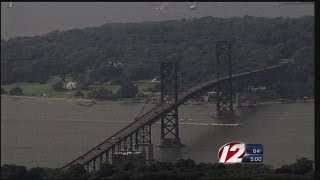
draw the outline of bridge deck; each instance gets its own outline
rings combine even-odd
[[[84,165],[96,158],[100,156],[105,152],[110,149],[130,135],[145,125],[151,124],[158,120],[163,114],[167,113],[173,109],[173,108],[182,104],[191,97],[199,92],[204,91],[213,87],[218,83],[220,83],[228,79],[228,77],[224,77],[222,78],[216,79],[202,83],[187,90],[183,92],[178,95],[178,102],[174,102],[167,104],[162,104],[158,105],[154,108],[149,111],[135,121],[134,121],[119,131],[115,134],[84,154],[66,165],[63,168],[69,167],[70,165],[79,164]],[[238,74],[232,76],[233,79],[241,78],[247,76],[266,71],[282,67],[287,64],[283,64],[281,65],[277,65],[262,69],[252,71]]]

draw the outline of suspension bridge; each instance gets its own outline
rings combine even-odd
[[[179,147],[184,146],[180,140],[179,134],[178,107],[188,100],[195,96],[209,91],[214,88],[217,90],[217,117],[226,118],[231,118],[235,116],[233,108],[233,93],[232,82],[250,77],[268,74],[283,70],[289,63],[288,62],[275,65],[242,73],[232,74],[231,53],[231,45],[230,41],[218,41],[216,46],[217,56],[217,75],[215,79],[198,84],[182,92],[178,92],[177,73],[177,62],[162,62],[160,70],[161,90],[160,104],[159,104],[120,130],[112,136],[108,138],[84,154],[62,167],[64,169],[77,164],[84,166],[87,170],[87,172],[96,171],[106,162],[113,163],[116,154],[138,152],[146,151],[146,160],[152,160],[153,156],[153,145],[151,141],[151,125],[160,120],[161,122],[161,138],[158,147]],[[226,76],[220,77],[224,71],[228,72]],[[223,63],[226,65],[225,68],[221,68]]]

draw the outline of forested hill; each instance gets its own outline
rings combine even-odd
[[[157,22],[127,23],[113,23],[94,28],[76,29],[65,31],[54,31],[43,36],[29,37],[19,37],[1,41],[1,84],[7,84],[18,82],[44,82],[54,75],[61,75],[66,74],[86,79],[89,83],[123,79],[136,80],[153,78],[159,74],[159,65],[152,63],[146,63],[146,61],[158,62],[176,60],[180,61],[182,81],[189,82],[201,81],[213,75],[215,60],[215,40],[231,39],[233,43],[234,68],[237,72],[277,63],[279,59],[288,58],[296,59],[296,63],[300,64],[298,70],[295,71],[299,82],[312,84],[314,53],[314,16],[308,16],[297,18],[269,18],[245,16],[230,18],[220,18],[208,17]],[[120,69],[113,66],[106,66],[111,62],[119,62],[123,64]]]

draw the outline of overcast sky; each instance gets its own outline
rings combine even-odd
[[[314,15],[314,4],[286,4],[274,2],[196,2],[197,9],[190,9],[191,4],[180,2],[166,2],[162,3],[158,2],[81,2],[77,3],[73,2],[13,2],[11,7],[9,2],[1,2],[1,38],[6,38],[20,36],[31,36],[44,34],[54,30],[65,30],[75,28],[82,28],[95,26],[99,26],[105,23],[114,22],[128,22],[159,21],[164,20],[206,16],[221,17],[245,16],[243,15],[270,17],[298,17],[308,15]],[[163,6],[161,11],[156,9]]]

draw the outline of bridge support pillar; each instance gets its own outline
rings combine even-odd
[[[138,129],[127,137],[125,138],[113,147],[111,152],[112,158],[112,164],[116,166],[120,166],[127,162],[131,162],[135,164],[147,164],[154,161],[153,150],[153,145],[151,142],[151,124],[146,124]]]
[[[163,117],[161,119],[161,137],[158,147],[180,147],[184,146],[181,142],[179,135],[178,118],[178,108],[177,106],[174,110],[168,113]]]
[[[177,78],[178,80],[177,73],[177,62],[163,62],[165,63],[161,63],[160,73],[161,85],[161,95],[160,102],[162,103],[166,103],[169,101],[167,100],[177,102],[178,100],[178,85]],[[181,142],[179,135],[178,109],[178,106],[171,111],[161,117],[161,138],[158,147],[180,147],[184,146]]]
[[[255,86],[252,86],[252,85],[248,87],[250,89],[248,89],[246,94],[247,96],[247,103],[249,107],[252,107],[256,105],[257,103],[257,95],[254,89],[255,89]]]
[[[232,118],[237,117],[235,114],[233,106],[233,96],[232,75],[232,68],[231,47],[231,42],[229,41],[217,41],[216,48],[216,57],[217,61],[216,70],[216,75],[219,79],[223,72],[227,72],[229,78],[226,82],[220,83],[217,86],[216,92],[217,90],[216,117],[219,118]]]
[[[151,134],[151,125],[146,125],[137,131],[136,136],[136,146],[139,151],[141,150],[144,155],[145,161],[148,164],[154,161],[153,150],[153,145],[151,142],[152,137]]]

